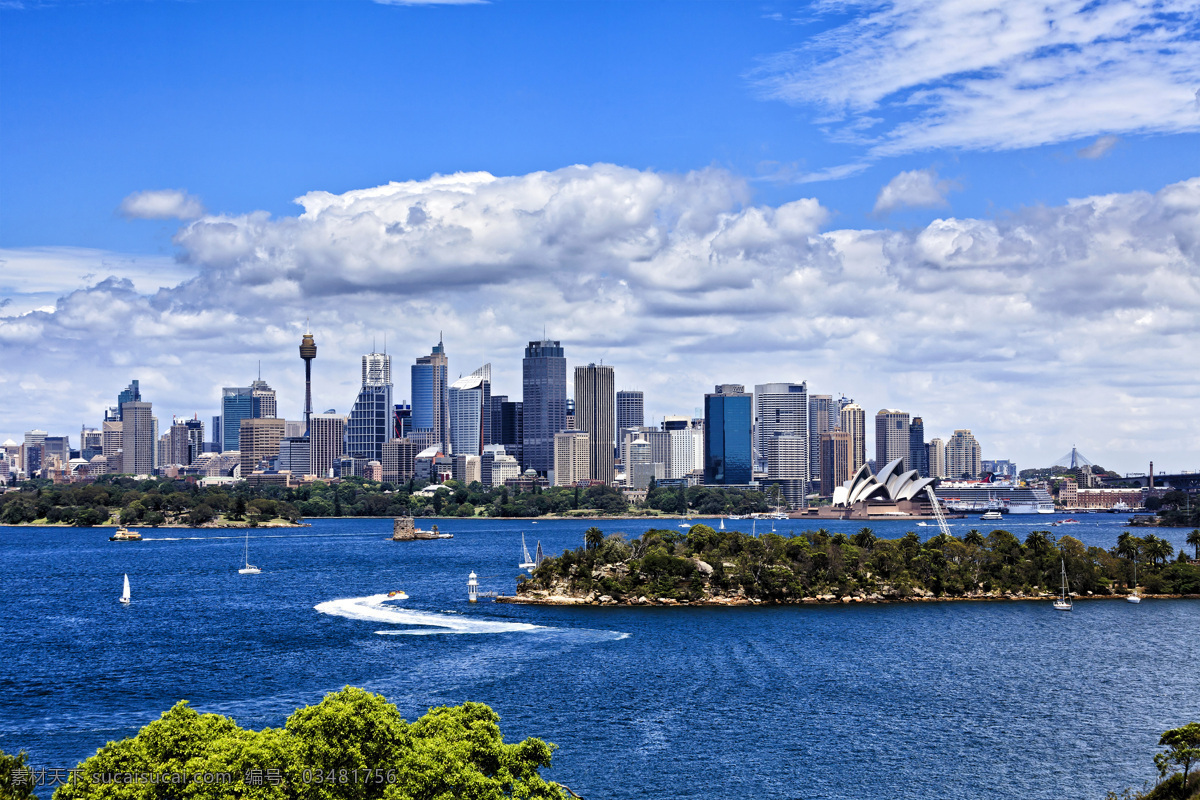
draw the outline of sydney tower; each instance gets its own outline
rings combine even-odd
[[[305,362],[306,380],[306,393],[304,413],[305,429],[305,435],[308,436],[310,432],[310,420],[312,413],[311,384],[311,363],[317,353],[317,348],[311,332],[306,332],[299,347],[300,355]]]

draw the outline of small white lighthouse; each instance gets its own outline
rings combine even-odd
[[[468,597],[470,603],[476,603],[478,598],[478,586],[477,575],[472,571],[469,576],[467,587],[468,589]]]

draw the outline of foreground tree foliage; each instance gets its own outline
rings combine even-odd
[[[829,593],[840,596],[892,591],[901,598],[918,591],[953,597],[982,592],[1050,591],[1059,587],[1061,562],[1065,562],[1072,592],[1103,594],[1124,593],[1132,587],[1135,561],[1138,583],[1149,593],[1200,594],[1200,568],[1182,560],[1171,561],[1172,545],[1152,535],[1140,539],[1123,533],[1113,550],[1086,546],[1069,535],[1056,540],[1049,531],[1034,531],[1022,542],[1004,529],[985,534],[973,529],[962,538],[940,535],[923,543],[913,531],[898,539],[880,539],[867,527],[850,537],[821,529],[789,537],[773,534],[754,536],[738,531],[719,531],[700,523],[685,531],[653,529],[628,542],[620,533],[605,537],[597,527],[585,533],[585,545],[544,561],[521,589],[550,589],[565,582],[571,594],[585,595],[592,591],[617,599],[643,596],[693,601],[715,592],[734,593],[765,601],[783,601]]]
[[[1144,793],[1128,789],[1120,794],[1111,791],[1105,800],[1197,800],[1200,796],[1200,775],[1195,771],[1200,765],[1200,723],[1193,722],[1162,733],[1158,745],[1165,750],[1155,755],[1154,761],[1159,773],[1159,783]]]
[[[537,770],[550,766],[554,746],[534,737],[515,744],[504,744],[497,714],[483,703],[434,708],[410,725],[385,698],[351,686],[326,696],[319,704],[296,710],[281,729],[245,730],[225,716],[198,713],[183,700],[131,738],[108,744],[80,765],[84,778],[57,789],[54,800],[173,800],[178,797],[217,800],[256,798],[275,800],[438,800],[444,798],[556,800],[566,797],[559,785],[542,779]],[[124,775],[147,775],[143,782],[126,783]]]

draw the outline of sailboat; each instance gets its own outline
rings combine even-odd
[[[539,563],[534,561],[529,552],[525,540],[524,534],[522,531],[522,545],[523,559],[519,566],[519,568],[528,570],[531,574]]]
[[[127,574],[125,574],[124,579],[123,592],[119,599],[122,604],[128,605],[131,601],[131,596],[129,579]]]
[[[1134,576],[1133,581],[1134,585],[1131,594],[1126,597],[1127,602],[1135,604],[1139,604],[1142,599],[1138,593],[1137,585],[1136,564],[1136,557],[1133,562],[1134,570]]]
[[[720,521],[719,528],[721,530],[725,530],[724,521],[723,517]]]
[[[534,562],[536,566],[540,566],[545,559],[541,545],[539,540],[537,543],[535,551]]]
[[[248,530],[247,530],[245,542],[244,559],[245,564],[244,567],[238,570],[239,574],[259,574],[261,570],[248,562]]]
[[[1061,560],[1062,568],[1062,582],[1060,594],[1060,598],[1056,599],[1053,604],[1054,610],[1059,610],[1068,611],[1072,610],[1072,602],[1068,594],[1067,579],[1065,571],[1065,560]]]

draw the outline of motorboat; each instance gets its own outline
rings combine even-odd
[[[139,541],[143,539],[139,532],[130,530],[123,526],[119,526],[109,540],[112,541]]]
[[[998,521],[1003,519],[1003,514],[998,510],[990,510],[980,516],[981,521]]]

